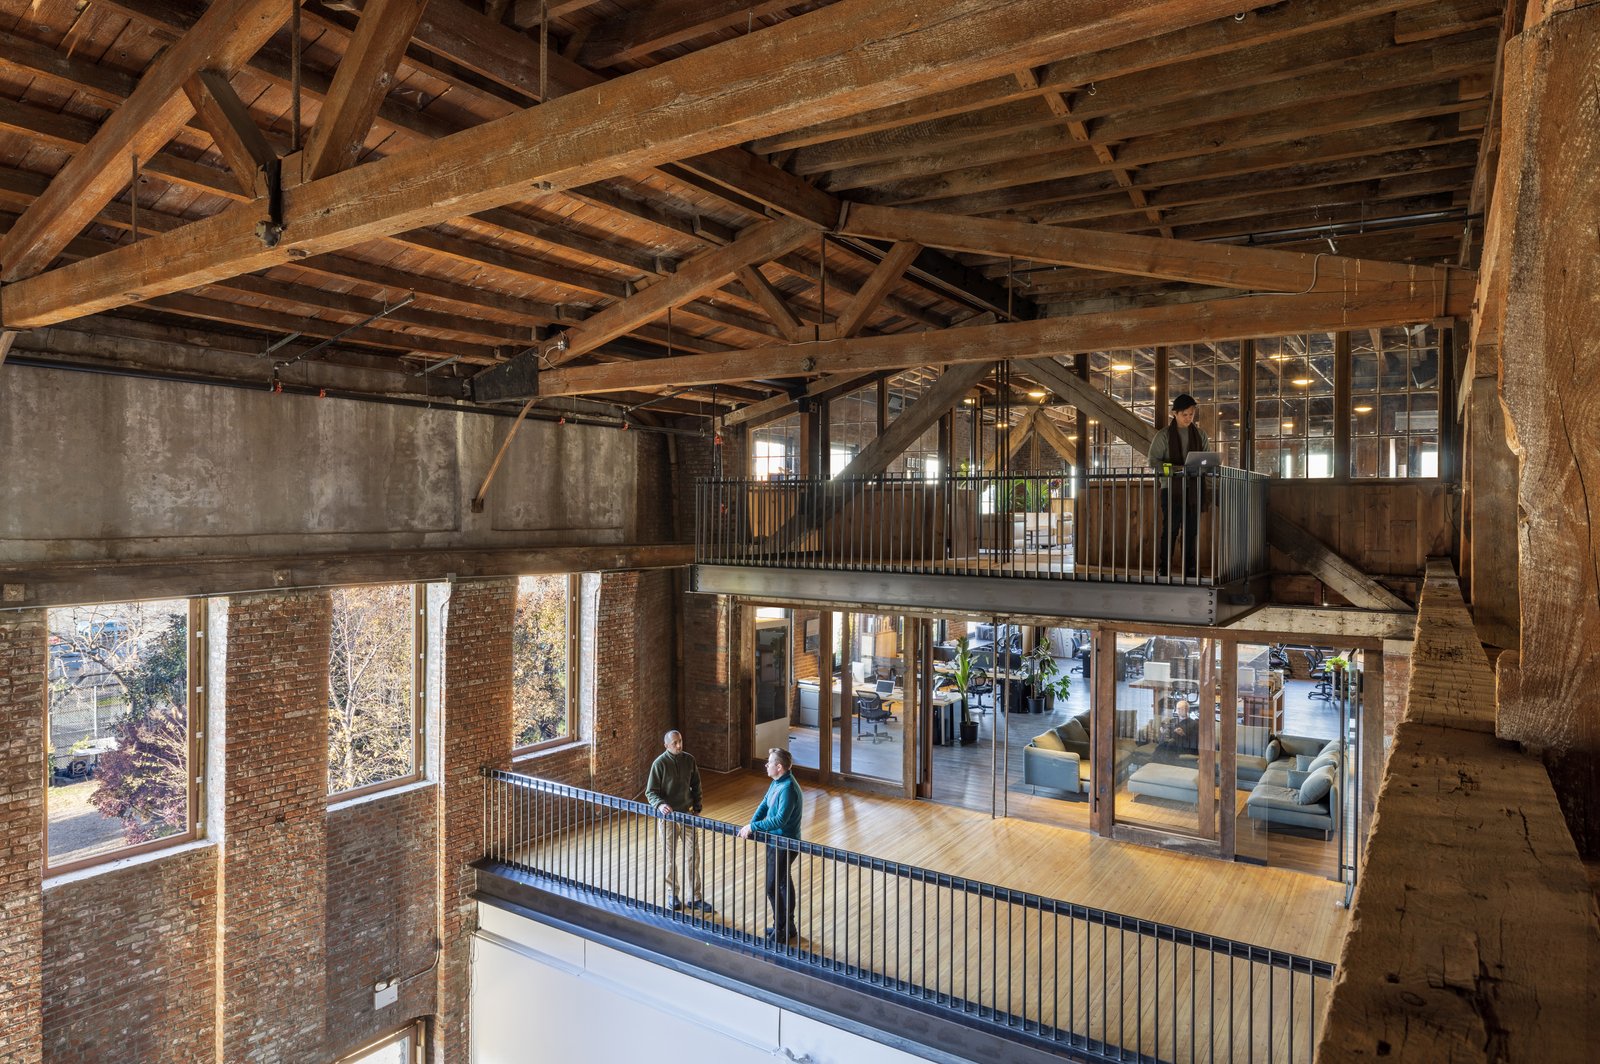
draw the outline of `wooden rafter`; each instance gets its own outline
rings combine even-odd
[[[554,189],[579,185],[651,164],[713,150],[798,123],[855,112],[916,95],[932,73],[971,81],[1068,52],[1127,41],[1149,32],[1215,16],[1228,8],[1221,0],[1156,0],[1131,8],[1105,0],[1019,0],[968,0],[956,10],[924,0],[844,0],[838,5],[773,26],[755,37],[732,40],[367,165],[302,185],[285,195],[285,235],[275,247],[263,247],[254,232],[261,206],[248,203],[171,233],[16,286],[6,305],[7,324],[44,324],[253,270],[510,202],[537,184]]]
[[[867,280],[841,312],[835,327],[837,337],[848,337],[856,335],[864,325],[869,314],[876,309],[890,288],[900,277],[921,250],[915,241],[903,240],[896,243],[879,263]]]
[[[201,68],[227,73],[242,63],[284,22],[289,12],[283,0],[217,0],[179,42],[157,57],[127,100],[103,124],[82,151],[74,155],[0,245],[0,280],[12,282],[38,273],[130,179],[130,155],[144,157],[154,154],[190,117],[194,110],[181,88]]]
[[[1075,454],[1076,450],[1073,443],[1049,415],[1041,410],[1034,426],[1039,436],[1055,450],[1061,461],[1076,470]]]
[[[225,76],[214,70],[202,70],[185,82],[183,88],[200,121],[211,135],[219,151],[241,188],[258,196],[267,191],[259,182],[259,175],[278,162],[278,154],[252,119]]]
[[[748,293],[767,314],[789,342],[798,342],[804,338],[804,327],[782,296],[756,265],[746,265],[738,268],[736,275]]]
[[[1468,308],[1472,278],[1468,275],[1419,285],[1396,282],[1373,282],[1352,293],[1285,294],[1215,300],[1205,303],[1103,313],[995,325],[988,328],[869,337],[663,360],[627,366],[625,373],[608,366],[570,366],[540,374],[538,394],[553,395],[611,391],[634,387],[745,380],[756,378],[898,369],[933,364],[1031,358],[1075,352],[1246,338],[1305,330],[1328,330],[1430,320],[1444,313],[1463,313]]]
[[[308,138],[301,162],[301,180],[315,180],[347,169],[356,162],[380,105],[394,82],[396,69],[429,0],[367,0],[355,33],[336,70],[328,97]]]

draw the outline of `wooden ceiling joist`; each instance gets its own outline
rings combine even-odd
[[[328,97],[306,142],[301,161],[301,180],[315,180],[349,168],[357,162],[373,120],[395,77],[396,69],[429,0],[366,0],[355,34],[335,73]]]
[[[247,60],[285,20],[289,12],[282,0],[217,0],[184,37],[155,61],[124,104],[116,109],[80,152],[76,153],[0,245],[0,281],[14,281],[40,272],[111,198],[132,179],[132,157],[147,158],[157,152],[194,113],[182,90],[184,83],[204,68],[225,73]]]
[[[254,234],[263,204],[245,204],[148,241],[16,285],[4,308],[8,325],[42,325],[261,268],[511,202],[533,188],[571,187],[647,165],[698,154],[797,124],[797,119],[825,119],[912,97],[934,71],[966,82],[1077,50],[1127,41],[1159,29],[1216,16],[1227,8],[1220,0],[1154,0],[1131,9],[1105,0],[999,2],[986,0],[939,6],[939,18],[921,17],[928,0],[844,0],[833,7],[556,100],[373,163],[298,186],[284,195],[285,239],[269,249]]]

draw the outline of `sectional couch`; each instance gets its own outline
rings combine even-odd
[[[1330,839],[1337,820],[1343,769],[1338,738],[1327,740],[1287,735],[1269,737],[1260,756],[1237,754],[1238,788],[1252,791],[1246,802],[1246,811],[1253,820],[1268,827],[1287,826],[1320,830]],[[1245,728],[1241,728],[1241,748],[1246,744]],[[1247,772],[1255,774],[1255,779],[1247,781]]]

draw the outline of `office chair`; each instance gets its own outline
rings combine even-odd
[[[876,693],[879,699],[886,707],[896,701],[895,692],[897,685],[896,681],[891,679],[879,679],[876,685]],[[892,710],[886,710],[889,714],[889,719],[896,719]]]
[[[893,739],[885,730],[884,725],[893,716],[883,707],[881,698],[876,694],[859,694],[854,697],[855,713],[858,721],[857,738],[870,739],[874,743]],[[869,735],[862,732],[861,727],[863,722],[871,724],[875,730]]]
[[[987,695],[993,698],[994,686],[989,673],[980,667],[973,671],[966,693],[974,698],[974,704],[979,707],[978,711],[982,716],[987,713],[978,700],[983,696]]]

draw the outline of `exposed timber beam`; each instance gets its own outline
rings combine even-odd
[[[282,24],[289,14],[284,0],[217,0],[182,38],[153,62],[127,100],[109,116],[82,151],[75,153],[0,245],[0,281],[13,282],[39,273],[130,180],[130,155],[145,158],[156,153],[191,117],[194,109],[181,88],[202,68],[227,73],[246,61]]]
[[[749,265],[737,268],[736,275],[750,296],[766,313],[786,339],[792,343],[805,339],[805,327],[796,316],[781,294],[764,275],[757,266]]]
[[[1394,611],[1411,610],[1411,606],[1298,525],[1280,516],[1268,514],[1268,543],[1301,565],[1353,605],[1367,609]]]
[[[600,68],[612,66],[717,30],[737,26],[743,31],[749,20],[793,7],[792,0],[659,0],[602,25],[586,39],[577,59],[584,66]]]
[[[256,195],[265,194],[260,175],[278,162],[278,155],[251,117],[226,76],[214,70],[202,70],[184,83],[184,91],[202,124],[211,135],[218,150],[241,187]]]
[[[1023,420],[1011,428],[1008,434],[1008,444],[1006,450],[1008,464],[1018,455],[1042,416],[1038,407],[1029,410],[1024,416]],[[984,471],[993,474],[999,463],[999,450],[994,450],[985,458]]]
[[[1074,444],[1048,414],[1041,409],[1034,423],[1034,429],[1057,453],[1060,459],[1069,467],[1076,470],[1076,463],[1074,457],[1076,450]]]
[[[1227,13],[1224,0],[1155,0],[1132,7],[1111,0],[963,0],[953,6],[928,0],[845,0],[832,6],[458,133],[421,147],[291,189],[284,195],[284,239],[266,248],[254,232],[265,203],[247,202],[187,227],[14,285],[4,306],[5,324],[18,328],[49,324],[317,254],[526,198],[530,189],[560,190],[728,146],[807,122],[824,121],[915,97],[933,76],[964,84],[1087,49],[1108,47]]]
[[[834,479],[878,477],[898,457],[976,386],[992,370],[992,362],[968,362],[949,367],[878,436],[864,446]]]
[[[850,207],[842,224],[846,234],[898,241],[913,240],[939,248],[1163,279],[1251,290],[1283,292],[1331,291],[1378,280],[1407,280],[1442,272],[1429,267],[1227,245],[942,214],[912,210],[861,205]]]
[[[301,162],[301,180],[315,180],[347,169],[356,163],[380,106],[395,79],[396,69],[429,0],[367,0],[354,34],[334,74],[328,97],[308,138]]]
[[[1262,295],[994,325],[981,329],[960,329],[858,338],[637,363],[624,367],[572,366],[541,373],[537,391],[542,395],[581,394],[644,387],[718,383],[765,378],[900,369],[936,364],[1037,358],[1088,351],[1240,339],[1299,331],[1334,330],[1405,324],[1466,312],[1471,300],[1472,276],[1453,274],[1416,283],[1373,282],[1351,292]]]
[[[1096,416],[1106,429],[1126,442],[1139,454],[1147,454],[1155,429],[1116,400],[1098,390],[1051,358],[1037,358],[1023,362],[1020,367],[1063,399],[1071,402],[1078,408]],[[1064,451],[1053,442],[1064,458],[1074,449],[1070,447]]]
[[[887,294],[889,289],[901,276],[920,251],[920,247],[915,241],[904,240],[896,243],[884,257],[841,313],[835,325],[836,335],[842,338],[856,335],[865,324],[867,318]]]
[[[754,225],[731,244],[710,250],[682,264],[677,272],[631,296],[614,303],[587,320],[541,343],[538,347],[486,372],[474,382],[474,395],[479,401],[496,402],[529,398],[540,365],[557,366],[595,350],[604,343],[624,335],[675,307],[721,286],[739,267],[767,261],[795,249],[816,234],[810,224],[794,219],[780,219]]]

